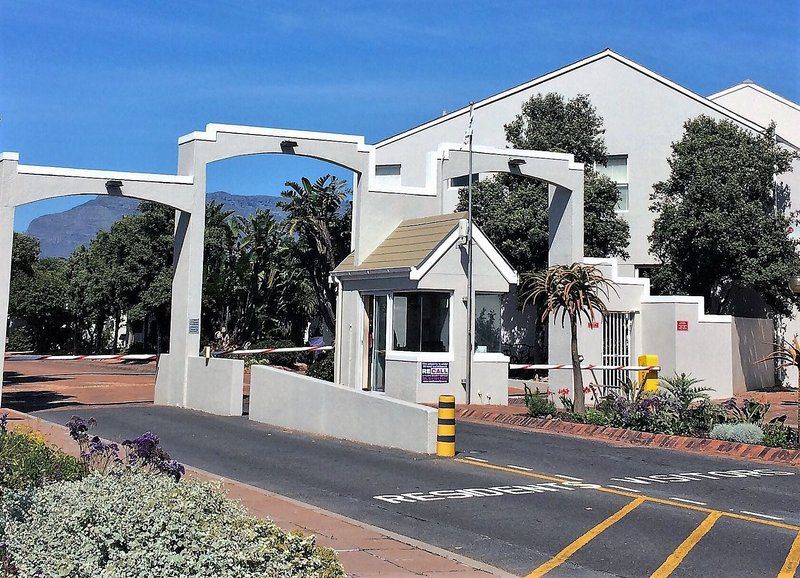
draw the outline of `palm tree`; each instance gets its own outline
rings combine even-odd
[[[798,371],[798,381],[796,405],[797,407],[797,421],[798,443],[800,443],[800,342],[796,334],[791,342],[785,339],[781,342],[774,343],[774,351],[765,357],[757,361],[756,363],[771,361],[775,361],[779,367],[783,368],[790,367],[795,367]]]
[[[335,290],[328,282],[329,274],[347,254],[350,248],[350,217],[351,205],[347,200],[351,192],[346,186],[346,182],[331,175],[324,175],[313,183],[305,177],[301,179],[301,183],[286,182],[287,189],[281,193],[285,200],[278,206],[287,213],[287,226],[290,235],[297,234],[300,240],[308,249],[303,259],[303,265],[307,271],[317,297],[320,312],[330,331],[335,331]]]
[[[609,295],[609,290],[614,290],[612,283],[604,277],[596,267],[574,262],[572,265],[554,265],[543,271],[536,272],[525,277],[519,292],[524,305],[531,301],[541,303],[543,312],[541,318],[544,323],[551,315],[555,319],[560,315],[561,324],[563,328],[567,318],[569,319],[571,338],[571,355],[574,390],[574,407],[576,412],[581,413],[585,412],[585,398],[577,339],[578,325],[585,319],[594,321],[596,312],[603,314],[607,312],[605,301]]]

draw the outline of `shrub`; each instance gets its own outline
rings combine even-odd
[[[748,399],[744,400],[739,408],[735,399],[730,399],[722,403],[722,407],[726,410],[729,421],[761,424],[764,418],[771,407],[771,403],[762,403],[756,400]]]
[[[330,550],[315,547],[314,538],[283,532],[271,522],[248,516],[242,505],[226,498],[217,485],[192,480],[177,482],[168,477],[135,470],[116,475],[92,474],[80,481],[65,482],[23,492],[10,492],[3,497],[0,526],[4,524],[8,554],[20,577],[49,576],[89,577],[108,576],[127,578],[198,576],[241,578],[271,576],[333,578],[345,575]]]
[[[8,332],[6,347],[7,351],[29,351],[34,349],[35,347],[34,341],[30,331],[26,328],[22,327],[18,327],[14,328],[11,328]]]
[[[293,368],[298,359],[299,352],[289,352],[287,353],[273,353],[257,354],[252,356],[248,356],[245,360],[247,366],[256,364],[261,365],[271,365],[283,367]],[[270,348],[285,348],[298,347],[298,345],[290,340],[286,339],[270,339],[263,341],[255,342],[248,347],[249,349]]]
[[[88,472],[81,461],[47,445],[41,438],[32,432],[26,433],[6,431],[5,416],[0,421],[0,492],[6,489],[23,489],[63,480],[78,480]]]
[[[761,427],[755,424],[745,423],[728,423],[724,424],[718,424],[714,426],[710,433],[710,437],[721,440],[740,443],[757,444],[761,444],[764,438],[764,432]]]
[[[537,390],[536,392],[532,392],[529,387],[525,385],[525,391],[524,395],[525,403],[527,407],[529,415],[533,417],[542,417],[550,415],[555,415],[556,411],[555,405],[548,397],[549,393],[541,393]]]
[[[762,426],[764,436],[762,444],[771,447],[790,448],[794,446],[798,443],[797,435],[797,431],[792,429],[781,422],[773,420],[769,423]]]
[[[173,460],[161,446],[158,436],[148,431],[132,440],[125,440],[122,444],[124,449],[122,455],[117,444],[104,441],[97,436],[90,436],[88,432],[97,424],[93,417],[86,421],[77,416],[72,416],[67,425],[70,437],[76,441],[80,449],[81,459],[88,470],[102,473],[117,472],[126,469],[138,469],[154,473],[164,473],[178,481],[185,472],[184,466]]]
[[[330,351],[319,353],[317,357],[310,362],[307,371],[307,375],[311,377],[331,382],[334,382],[334,354]]]
[[[588,408],[585,413],[583,417],[583,422],[588,424],[599,425],[608,425],[610,422],[609,418],[602,412],[592,408]]]

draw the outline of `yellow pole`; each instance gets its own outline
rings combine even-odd
[[[439,395],[437,435],[437,455],[441,457],[453,457],[455,454],[455,397],[452,395]]]

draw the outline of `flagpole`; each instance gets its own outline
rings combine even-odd
[[[467,299],[468,305],[467,336],[468,336],[467,345],[466,402],[471,403],[473,353],[474,349],[473,328],[473,227],[472,202],[473,174],[473,103],[470,103],[468,166],[468,222],[467,243],[468,265]]]

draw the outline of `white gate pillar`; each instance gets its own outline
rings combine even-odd
[[[0,406],[2,406],[2,389],[4,361],[6,349],[11,268],[13,239],[14,207],[3,204],[2,195],[0,191]]]
[[[572,190],[558,185],[549,184],[548,189],[549,243],[548,265],[582,263],[584,256],[584,218],[583,171],[573,181]],[[548,326],[548,364],[571,364],[570,331],[568,324],[562,327],[560,319],[550,318]],[[574,399],[572,372],[565,370],[549,371],[549,389],[556,391],[563,388],[569,388]]]
[[[5,153],[0,156],[0,406],[2,406],[2,393],[3,375],[7,333],[12,253],[13,247],[13,227],[15,210],[12,201],[12,187],[15,181],[18,161],[16,155]]]
[[[189,359],[200,354],[200,342],[204,256],[205,224],[205,164],[198,161],[194,144],[179,148],[178,175],[193,176],[191,211],[176,210],[175,222],[169,356],[165,364],[160,360],[154,402],[158,404],[186,407],[189,384]]]

